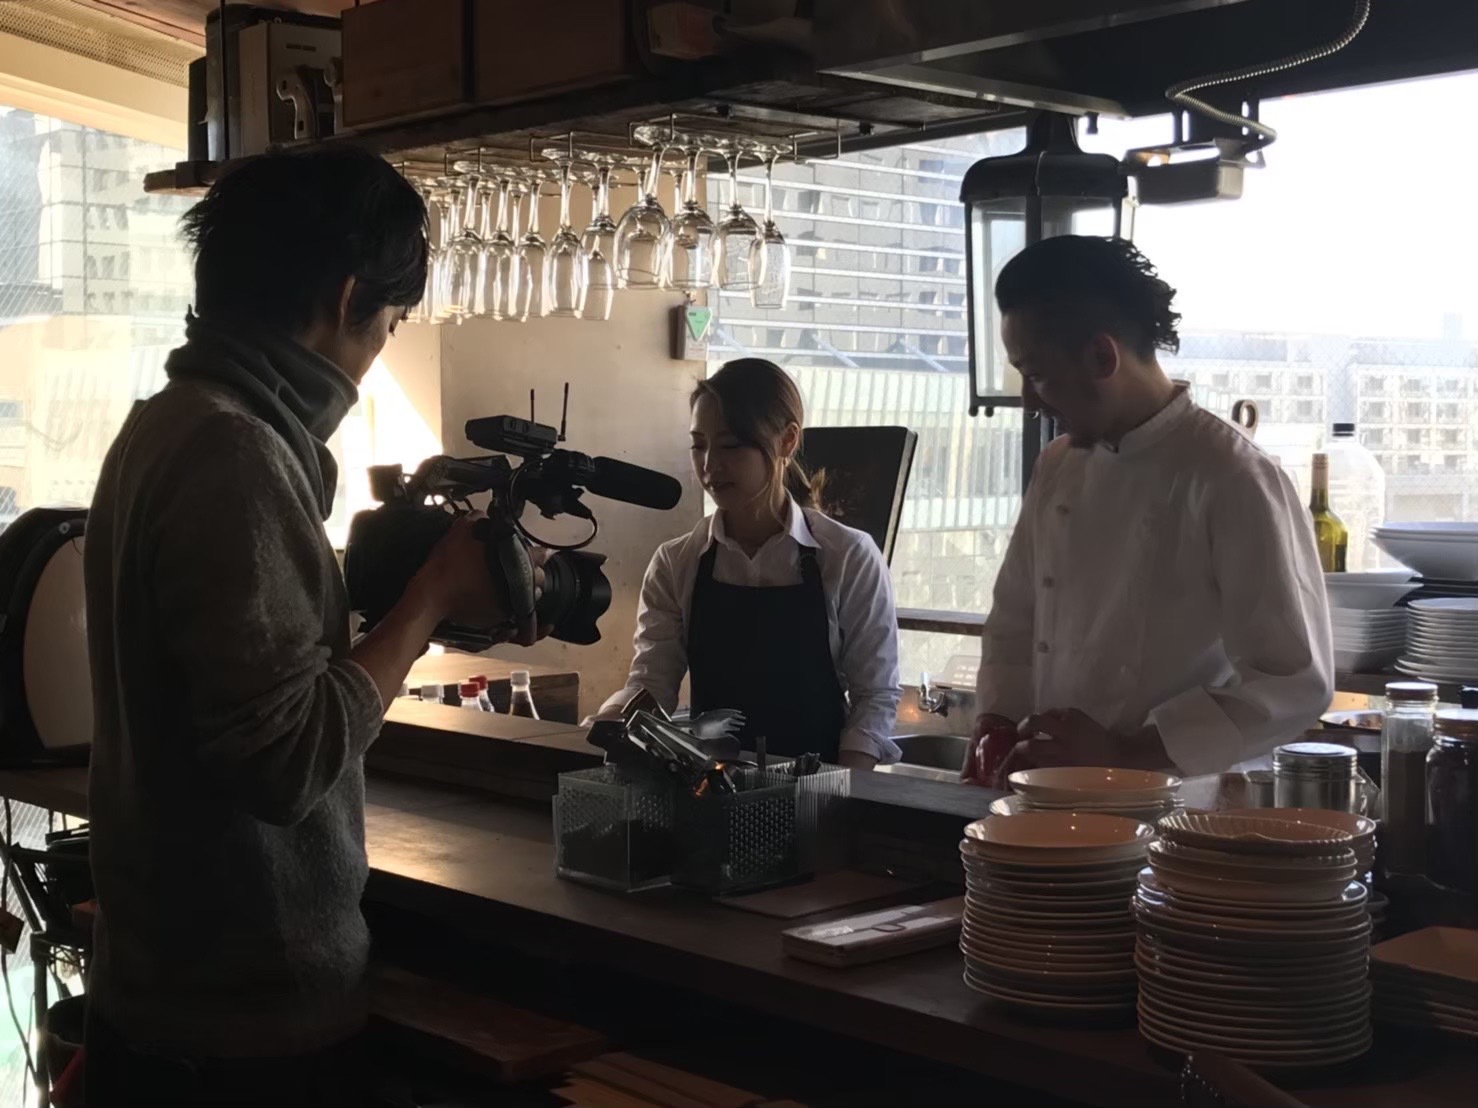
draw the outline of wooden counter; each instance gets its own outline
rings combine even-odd
[[[1038,1026],[1001,1012],[963,986],[958,952],[941,950],[851,970],[828,970],[782,957],[779,936],[788,923],[722,907],[675,890],[622,898],[555,878],[548,809],[497,803],[428,785],[375,779],[370,784],[365,826],[372,873],[366,897],[426,917],[456,921],[457,926],[536,953],[578,957],[796,1021],[971,1070],[1033,1089],[1098,1105],[1151,1106],[1178,1104],[1175,1059],[1154,1053],[1133,1029],[1101,1030]],[[1471,1108],[1478,1085],[1478,1061],[1471,1046],[1424,1036],[1397,1035],[1378,1027],[1376,1050],[1338,1075],[1295,1087],[1296,1095],[1315,1108],[1374,1108],[1395,1105]],[[0,772],[0,792],[12,799],[85,815],[85,770]]]

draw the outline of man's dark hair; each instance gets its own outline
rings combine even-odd
[[[427,268],[426,207],[415,189],[384,160],[363,150],[341,147],[257,156],[227,171],[182,219],[183,233],[195,252],[195,311],[205,318],[236,320],[293,334],[310,325],[320,310],[329,310],[345,278],[356,278],[350,304],[350,324],[361,325],[387,306],[413,307],[423,296]]]
[[[1159,277],[1153,264],[1131,243],[1121,239],[1084,236],[1058,236],[1037,241],[1010,259],[1002,268],[996,282],[995,295],[1001,312],[1024,310],[1042,313],[1053,325],[1077,341],[1102,330],[1114,335],[1142,357],[1151,357],[1156,347],[1174,353],[1179,347],[1177,328],[1181,315],[1170,307],[1176,290]]]

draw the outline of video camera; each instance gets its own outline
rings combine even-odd
[[[610,605],[610,585],[601,568],[606,556],[584,550],[598,535],[598,522],[582,498],[583,492],[659,510],[672,509],[681,497],[681,485],[671,476],[624,462],[563,449],[564,431],[532,421],[505,415],[468,420],[464,431],[469,441],[496,454],[465,460],[444,455],[427,458],[408,479],[399,465],[370,468],[371,490],[380,507],[358,513],[352,521],[345,553],[345,577],[351,608],[363,614],[367,629],[385,616],[457,517],[471,511],[470,497],[490,493],[487,518],[478,524],[491,574],[505,584],[514,623],[535,612],[539,626],[552,626],[554,639],[584,645],[600,641],[596,623]],[[555,545],[530,535],[520,519],[530,504],[547,520],[566,514],[590,521],[590,534],[577,544]],[[505,640],[505,628],[479,628],[443,622],[433,640],[477,653]],[[544,565],[544,589],[536,602],[529,546],[540,545],[555,551]],[[527,459],[516,468],[504,454]]]

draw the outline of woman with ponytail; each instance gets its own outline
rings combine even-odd
[[[692,461],[695,474],[717,507],[692,533],[659,547],[644,579],[632,666],[626,687],[606,702],[601,715],[616,716],[635,693],[646,689],[667,711],[675,708],[684,675],[689,676],[692,713],[731,707],[745,713],[744,745],[751,750],[762,735],[770,753],[787,756],[817,751],[825,761],[864,769],[898,760],[897,748],[890,739],[899,695],[895,611],[887,566],[870,536],[830,519],[821,509],[822,474],[808,474],[797,459],[804,419],[803,399],[791,377],[770,361],[748,358],[729,362],[695,389],[691,398]]]

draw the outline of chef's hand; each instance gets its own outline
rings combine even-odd
[[[1015,731],[1017,725],[1011,720],[999,715],[984,713],[976,718],[972,734],[972,740],[967,748],[961,771],[961,782],[991,788],[1000,788],[1003,778],[999,771],[1002,765],[998,751],[993,748],[999,740],[993,741],[993,736],[1007,730]]]
[[[1057,766],[1090,766],[1153,769],[1169,769],[1171,764],[1156,727],[1148,726],[1130,735],[1118,735],[1103,727],[1079,709],[1057,709],[1031,715],[1020,724],[1019,731],[1023,737],[1008,757],[1001,776],[1023,769]]]

